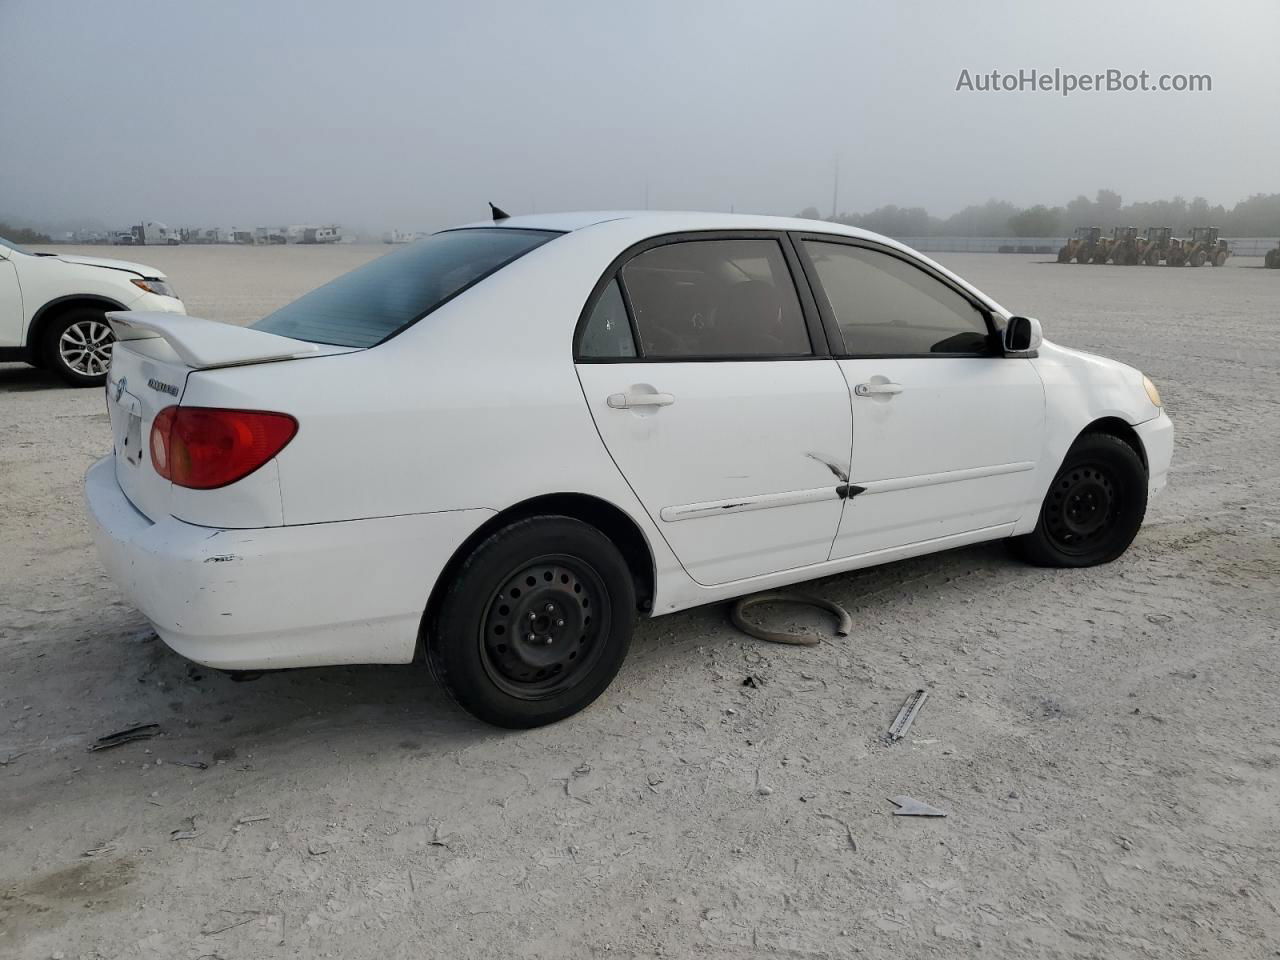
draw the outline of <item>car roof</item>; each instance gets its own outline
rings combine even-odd
[[[985,303],[997,314],[1010,315],[998,302],[941,264],[896,240],[867,230],[828,221],[764,215],[686,211],[589,211],[520,215],[498,220],[477,221],[454,229],[491,228],[545,230],[584,235],[593,228],[607,231],[610,243],[621,249],[635,242],[662,235],[698,231],[736,230],[783,231],[835,235],[863,239],[901,251],[941,272]]]
[[[764,215],[689,211],[618,210],[614,211],[584,211],[510,216],[506,219],[477,221],[463,226],[467,228],[497,227],[572,232],[606,222],[633,221],[636,228],[656,234],[694,230],[777,230],[832,233],[883,241],[888,239],[866,230],[826,221]]]

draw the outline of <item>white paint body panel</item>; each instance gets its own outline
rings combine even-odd
[[[183,364],[193,369],[204,369],[300,357],[319,352],[318,345],[248,328],[206,320],[201,318],[160,312],[113,311],[106,314],[118,341],[164,338]]]
[[[10,259],[4,256],[5,251],[0,247],[0,346],[19,346],[23,341],[25,323],[21,288],[18,281],[17,270]]]
[[[999,325],[1010,315],[1000,305],[908,248],[855,229],[779,218],[694,214],[602,213],[513,218],[505,226],[571,231],[526,254],[382,345],[338,354],[322,349],[299,358],[195,370],[164,336],[122,344],[116,358],[130,357],[129,393],[137,393],[144,421],[175,398],[136,387],[152,376],[181,386],[181,404],[280,411],[298,418],[300,431],[272,462],[242,482],[212,491],[172,490],[167,483],[122,484],[109,462],[92,468],[85,488],[103,562],[172,646],[202,662],[239,668],[408,659],[416,642],[419,621],[439,572],[483,522],[532,498],[550,494],[580,494],[612,504],[635,524],[652,557],[655,614],[1032,529],[1042,494],[1076,435],[1098,418],[1115,417],[1135,427],[1143,442],[1153,491],[1163,484],[1172,450],[1172,426],[1146,396],[1137,370],[1045,343],[1036,359],[931,358],[913,362],[825,360],[705,364],[573,364],[574,327],[595,283],[620,252],[655,235],[694,230],[799,230],[871,238],[933,265],[988,305]],[[639,410],[609,408],[607,397],[643,384],[674,397],[673,405]],[[880,373],[905,387],[886,402],[850,395],[855,384]],[[826,460],[869,491],[846,502]],[[238,560],[204,562],[230,553]]]
[[[0,347],[23,347],[27,345],[29,326],[44,307],[54,301],[75,296],[100,298],[131,309],[178,314],[186,313],[181,300],[146,292],[132,283],[131,278],[166,279],[164,273],[151,267],[126,261],[72,255],[34,256],[0,245],[0,321]]]
[[[826,561],[843,504],[834,491],[839,480],[821,458],[836,463],[847,476],[851,436],[849,399],[843,378],[835,360],[785,360],[777,361],[578,364],[578,374],[597,427],[613,459],[689,575],[699,584],[716,584]],[[609,394],[668,392],[675,400],[670,406],[615,409],[607,404]],[[765,509],[741,509],[751,501],[763,505]]]
[[[847,501],[831,557],[849,557],[1013,522],[1029,509],[1038,509],[1041,497],[1033,493],[1034,470],[1043,454],[1045,402],[1041,381],[1029,360],[998,357],[941,357],[838,360],[848,382],[852,398],[854,443],[850,481],[866,490]],[[865,383],[891,383],[901,387],[901,393],[857,396],[856,386]]]
[[[154,523],[131,506],[116,481],[109,457],[95,464],[86,475],[86,501],[100,555],[109,574],[134,600],[168,645],[190,659],[223,669],[292,667],[323,663],[394,663],[412,660],[424,597],[458,542],[492,514],[486,511],[445,512],[409,517],[245,531],[212,530],[165,517]]]

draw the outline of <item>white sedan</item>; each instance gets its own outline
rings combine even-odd
[[[1031,562],[1069,567],[1110,562],[1128,548],[1169,469],[1174,433],[1154,385],[1133,367],[1042,341],[1038,321],[1016,316],[946,269],[890,239],[829,223],[767,217],[662,213],[607,213],[506,218],[442,232],[367,264],[245,329],[173,314],[111,313],[118,340],[107,388],[116,451],[89,469],[85,491],[104,565],[174,650],[208,666],[249,670],[345,663],[407,663],[421,656],[454,699],[481,719],[514,728],[546,724],[583,709],[609,685],[625,656],[636,620],[870,565],[1005,537]]]
[[[186,310],[162,272],[145,265],[121,260],[33,251],[0,236],[0,361],[21,361],[48,368],[73,386],[96,386],[104,382],[115,337],[104,315],[107,311],[124,309],[180,313]]]

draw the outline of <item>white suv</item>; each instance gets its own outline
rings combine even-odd
[[[104,316],[106,311],[124,309],[185,314],[185,307],[168,284],[165,275],[155,268],[125,261],[82,256],[33,252],[0,236],[0,361],[21,361],[52,370],[73,386],[102,385],[109,365],[114,335]]]

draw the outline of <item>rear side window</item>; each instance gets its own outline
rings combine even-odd
[[[255,329],[301,340],[352,347],[371,347],[419,320],[463,290],[559,234],[555,232],[497,228],[477,228],[439,233],[377,259],[318,288],[253,324]]]
[[[644,251],[628,262],[621,273],[632,308],[643,357],[653,359],[809,356],[812,350],[794,284],[779,243],[772,239],[728,239],[673,242]]]
[[[816,269],[823,290],[842,333],[846,353],[858,356],[891,356],[989,352],[991,343],[985,316],[964,297],[924,271],[899,258],[877,251],[852,245],[805,240],[803,244]]]
[[[636,354],[634,340],[626,310],[616,278],[604,289],[594,307],[583,331],[578,353],[581,359],[615,359],[634,358]]]

